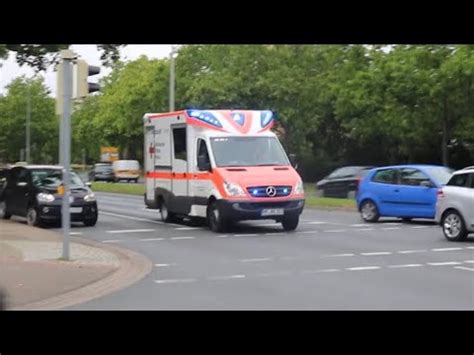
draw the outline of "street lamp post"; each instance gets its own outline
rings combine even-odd
[[[31,131],[30,133],[31,119],[31,82],[30,82],[28,83],[27,84],[27,105],[26,126],[26,135],[25,150],[26,156],[25,160],[28,165],[31,162],[30,157]]]
[[[174,54],[175,54],[177,50],[177,46],[173,46],[171,47],[170,58],[170,75],[169,82],[170,80],[169,87],[169,111],[172,112],[175,110],[175,63]]]

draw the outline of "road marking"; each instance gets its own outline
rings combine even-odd
[[[188,283],[198,281],[195,279],[190,278],[188,279],[171,279],[155,280],[154,282],[159,284],[172,283]]]
[[[474,249],[474,247],[465,247],[468,249]]]
[[[123,240],[114,239],[112,240],[103,240],[102,243],[115,243],[120,242]]]
[[[215,237],[220,238],[226,238],[230,236],[228,235],[218,235]]]
[[[356,227],[364,227],[367,225],[365,224],[353,224],[349,226]]]
[[[402,251],[398,251],[398,253],[403,254],[409,254],[414,253],[427,252],[427,250],[406,250]]]
[[[204,229],[201,227],[181,227],[177,228],[174,229],[178,230],[189,230]]]
[[[459,265],[463,263],[459,262],[451,261],[453,262],[439,262],[427,263],[427,265],[436,266],[454,265]]]
[[[353,271],[371,270],[380,269],[380,267],[378,266],[368,266],[366,267],[358,267],[346,268],[346,270]]]
[[[355,229],[355,231],[373,231],[376,229],[372,228],[363,228],[359,229]]]
[[[389,227],[385,228],[380,228],[383,230],[398,230],[402,228],[399,227]]]
[[[211,280],[223,280],[236,279],[245,278],[246,276],[247,275],[239,274],[238,275],[222,276],[209,277],[208,279]]]
[[[331,233],[336,233],[345,232],[348,230],[326,230],[322,232]]]
[[[282,276],[286,276],[291,275],[291,272],[289,271],[279,271],[281,272],[265,273],[257,274],[256,277],[269,277]]]
[[[191,239],[195,239],[195,237],[193,236],[187,236],[185,237],[173,237],[169,239],[174,240],[180,240]]]
[[[155,264],[155,267],[166,267],[176,265],[175,263],[168,264],[164,263],[162,264]]]
[[[307,231],[297,232],[297,234],[314,234],[320,232],[316,230],[312,230],[314,231]]]
[[[83,233],[81,232],[70,232],[70,235],[83,235]]]
[[[323,224],[327,224],[330,222],[313,221],[315,222],[310,222],[306,224],[317,225]]]
[[[433,251],[451,251],[462,250],[462,248],[458,247],[454,247],[456,248],[442,248],[430,249]]]
[[[237,237],[244,237],[257,236],[257,234],[235,234],[232,236]]]
[[[361,253],[361,255],[368,256],[385,255],[390,255],[393,253],[389,252],[371,252],[367,253]]]
[[[338,269],[322,269],[320,270],[305,270],[301,271],[301,274],[306,274],[323,273],[327,273],[341,271]]]
[[[387,223],[383,223],[386,225],[395,225],[399,226],[403,224],[399,222],[389,222]]]
[[[143,242],[152,241],[160,241],[165,239],[163,238],[142,238],[144,239],[140,239],[140,241],[145,241]]]
[[[252,259],[239,259],[239,261],[244,263],[247,262],[256,262],[267,261],[271,261],[271,258],[254,258]]]
[[[417,229],[429,228],[431,226],[413,226],[410,228]]]
[[[264,233],[264,235],[276,235],[285,234],[282,232],[274,232],[270,233]]]
[[[108,212],[99,211],[99,214],[109,215],[110,216],[128,219],[132,220],[143,221],[158,224],[164,224],[164,222],[156,221],[148,219],[143,218],[133,217],[125,215]]]
[[[325,257],[344,257],[355,256],[355,254],[351,253],[347,253],[343,254],[338,254],[328,255]]]
[[[474,271],[474,268],[464,267],[460,266],[456,266],[453,268],[460,269],[470,271]]]
[[[148,232],[152,232],[156,230],[152,229],[135,229],[133,230],[116,230],[106,231],[106,233],[118,234],[125,233],[137,233]]]
[[[465,263],[474,263],[474,260],[464,260],[466,261],[462,261]]]
[[[404,264],[402,265],[390,265],[387,267],[392,268],[403,268],[416,267],[420,267],[424,265],[420,264]]]

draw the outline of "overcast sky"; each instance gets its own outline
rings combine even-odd
[[[171,45],[128,45],[121,49],[121,60],[133,60],[142,55],[146,55],[150,58],[161,58],[169,56]],[[2,66],[0,68],[0,94],[5,94],[6,90],[5,87],[15,78],[22,75],[32,76],[34,73],[33,69],[25,65],[21,67],[17,64],[13,53],[10,53],[9,58],[0,62]],[[97,45],[72,45],[70,48],[88,62],[91,65],[101,65],[100,57],[100,53],[97,49]],[[51,95],[54,96],[56,89],[56,76],[51,67],[46,73],[39,74],[46,78],[45,82],[51,91]],[[101,73],[93,78],[99,78],[110,73],[110,69],[102,67]]]

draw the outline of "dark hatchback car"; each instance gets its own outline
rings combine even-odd
[[[95,164],[93,169],[89,172],[89,181],[107,181],[114,182],[115,180],[115,175],[111,164],[99,163]]]
[[[6,186],[0,197],[0,218],[8,219],[13,215],[26,217],[28,225],[39,226],[48,223],[57,223],[61,221],[62,195],[57,191],[62,183],[62,167],[54,166],[29,165],[12,167],[8,172]],[[92,191],[80,178],[76,173],[71,171],[71,184],[70,209],[72,222],[82,222],[87,226],[92,226],[96,224],[98,217],[98,209],[95,195]]]
[[[317,195],[325,197],[348,198],[355,198],[358,188],[360,182],[372,167],[368,166],[347,166],[335,170],[329,175],[316,183]]]

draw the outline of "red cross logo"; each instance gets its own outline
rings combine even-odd
[[[154,143],[151,143],[149,149],[150,158],[153,158],[153,156],[155,153],[155,148],[153,144]]]

